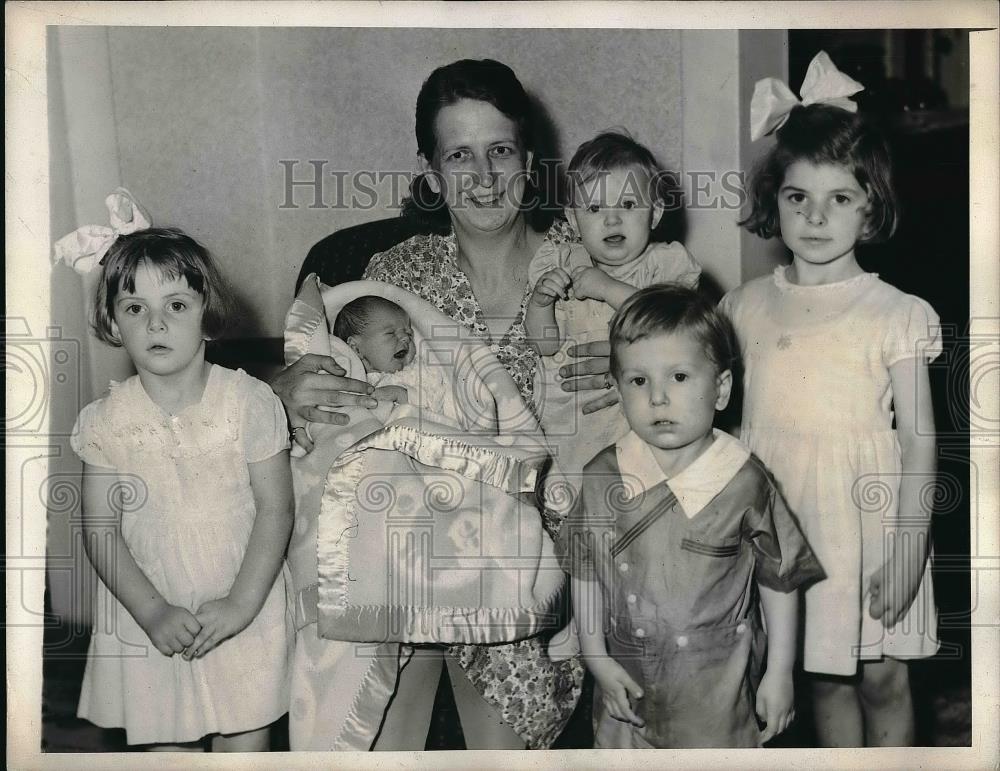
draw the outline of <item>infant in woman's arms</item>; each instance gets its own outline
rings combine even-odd
[[[346,343],[360,359],[365,368],[367,381],[376,388],[372,395],[375,399],[400,404],[412,404],[422,409],[441,415],[450,414],[446,404],[452,397],[452,385],[441,366],[420,366],[416,360],[416,346],[411,322],[407,313],[397,304],[378,296],[366,295],[347,303],[337,316],[333,326],[333,336]]]

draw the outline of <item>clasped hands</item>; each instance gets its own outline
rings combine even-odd
[[[590,299],[606,302],[610,290],[619,283],[597,267],[577,266],[571,272],[559,267],[549,270],[538,279],[529,302],[541,307],[552,305],[558,299],[568,300],[572,299],[583,300]]]
[[[166,656],[182,653],[186,661],[202,657],[227,639],[239,633],[249,625],[255,616],[254,610],[228,596],[203,603],[194,614],[182,607],[159,600],[138,621],[159,652]]]

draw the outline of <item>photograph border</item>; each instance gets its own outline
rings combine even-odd
[[[48,25],[531,28],[673,28],[680,29],[839,28],[850,18],[852,27],[903,28],[969,28],[970,33],[970,242],[971,246],[970,337],[1000,341],[1000,254],[998,157],[998,10],[994,3],[960,0],[956,2],[653,2],[493,3],[255,2],[169,3],[13,2],[6,4],[6,220],[7,334],[42,333],[50,327],[49,165],[45,31]],[[998,760],[1000,627],[1000,537],[997,526],[998,476],[982,475],[978,511],[989,520],[974,523],[975,542],[970,545],[971,570],[984,576],[972,615],[972,748],[823,749],[748,751],[621,751],[563,750],[526,754],[504,752],[394,753],[392,757],[363,753],[286,753],[276,762],[287,768],[346,767],[446,768],[518,766],[600,768],[653,768],[754,767],[764,756],[772,767],[901,768],[913,767],[966,768],[995,766]],[[7,757],[10,768],[148,768],[271,767],[277,763],[266,755],[203,756],[129,753],[100,755],[45,753],[40,751],[42,622],[33,608],[44,607],[46,514],[42,501],[23,501],[20,491],[45,488],[44,465],[23,463],[53,453],[43,435],[5,437],[7,465]],[[981,469],[1000,468],[996,435],[972,437],[970,464]],[[976,411],[997,419],[996,392],[991,404],[979,405]],[[993,359],[985,376],[997,378],[998,363]]]

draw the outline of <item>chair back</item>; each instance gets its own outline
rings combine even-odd
[[[301,268],[294,289],[297,294],[305,277],[311,273],[316,273],[324,284],[331,286],[354,280],[360,280],[372,256],[387,250],[415,235],[439,232],[434,226],[412,217],[401,216],[373,221],[341,229],[322,239],[311,248]]]

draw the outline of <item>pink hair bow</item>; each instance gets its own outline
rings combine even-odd
[[[119,235],[128,234],[151,227],[151,222],[148,216],[131,194],[126,189],[119,187],[104,200],[109,212],[110,227],[95,225],[84,226],[58,240],[54,246],[54,262],[62,261],[80,274],[88,273],[101,263],[105,254]]]
[[[864,90],[864,86],[838,70],[825,51],[821,51],[811,61],[800,90],[801,100],[796,97],[785,83],[776,78],[767,78],[757,81],[751,101],[750,114],[750,136],[753,141],[771,133],[782,126],[795,106],[823,103],[856,113],[858,106],[847,97]]]

